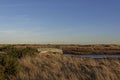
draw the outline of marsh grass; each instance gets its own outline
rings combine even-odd
[[[24,47],[18,46],[20,47],[6,46],[4,47],[0,47],[0,50],[2,54],[0,54],[0,80],[6,80],[4,79],[13,80],[119,80],[120,78],[120,59],[101,59],[83,58],[79,58],[67,56],[64,56],[60,54],[56,54],[48,53],[42,54],[38,53],[34,47],[30,48],[31,47]],[[82,46],[76,45],[73,45],[69,46],[58,46],[56,47],[61,47],[61,49],[65,49],[64,48],[68,51],[73,51],[73,52],[77,50],[83,50],[84,53],[84,50],[89,49],[85,52],[90,52],[90,50],[100,50],[98,49],[109,51],[110,49],[113,50],[118,50],[118,53],[120,47],[115,45],[90,45]],[[86,48],[87,49],[82,49],[84,48]],[[5,53],[5,54],[3,53],[4,51]],[[51,46],[50,44],[49,46]],[[80,47],[81,49],[79,49]],[[37,54],[34,54],[35,53]]]
[[[23,69],[23,70],[18,73],[16,79],[19,80],[119,80],[120,78],[120,59],[99,59],[83,58],[65,57],[61,55],[57,55],[41,54],[43,55],[38,55],[34,57],[28,57],[28,56],[19,60],[20,64]]]
[[[63,53],[68,54],[120,54],[120,45],[80,45],[76,46],[78,45],[70,46],[71,45],[67,46],[64,46],[62,47],[63,51]]]

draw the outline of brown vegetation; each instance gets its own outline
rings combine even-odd
[[[33,45],[27,44],[26,45],[24,44],[22,45],[12,45],[18,48],[26,47],[39,48],[57,48],[62,49],[65,54],[120,54],[120,45],[110,44],[100,44],[96,45],[98,44],[94,45],[73,45],[75,44],[69,45],[63,45],[65,44],[61,45],[53,45],[49,44],[45,45],[39,45],[35,44],[37,45],[33,44],[35,45],[31,44]]]
[[[68,54],[120,54],[120,45],[75,45],[73,46],[64,46],[62,47],[63,53]]]
[[[115,51],[114,50],[119,52],[119,50],[120,46],[118,45],[47,45],[23,45],[19,45],[7,46],[5,45],[0,48],[0,80],[6,80],[4,79],[11,80],[119,80],[120,78],[120,59],[114,58],[113,60],[112,58],[110,59],[105,58],[101,59],[83,58],[72,57],[68,56],[64,56],[59,54],[55,54],[49,53],[41,54],[36,51],[37,48],[44,47],[50,47],[63,49],[63,51],[70,51],[68,52],[74,51],[74,54],[76,54],[76,52],[81,52],[78,54],[81,54],[82,50],[88,54],[92,53],[91,52],[91,50],[101,50],[101,54],[104,50],[109,51],[109,49],[111,53]],[[98,54],[96,51],[94,52]]]
[[[16,79],[19,80],[119,80],[120,78],[120,59],[97,59],[83,58],[65,57],[60,55],[44,54],[38,55],[34,57],[26,57],[19,60],[21,67],[22,65],[23,70],[18,73]]]

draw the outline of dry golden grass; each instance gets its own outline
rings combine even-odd
[[[19,59],[20,67],[22,67],[22,70],[14,76],[11,76],[10,74],[9,79],[12,80],[119,80],[120,78],[120,59],[98,59],[84,58],[68,57],[68,56],[66,57],[59,54],[54,54],[50,53],[40,54],[36,53],[35,56],[29,57],[31,56],[25,56]],[[28,48],[26,47],[39,48],[45,47],[54,48],[59,48],[64,50],[64,53],[80,54],[84,53],[85,54],[119,54],[120,52],[120,45],[12,45],[18,48]],[[4,54],[4,52],[0,52],[0,54]],[[7,45],[0,45],[1,47]]]
[[[30,57],[28,56],[19,60],[21,67],[22,65],[23,70],[18,73],[16,79],[17,80],[119,80],[120,78],[120,59],[97,59],[83,58],[65,57],[61,55],[55,54],[40,54],[33,57]]]

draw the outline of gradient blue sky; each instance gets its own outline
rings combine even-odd
[[[0,0],[0,43],[35,43],[44,44],[44,43],[48,44],[52,43],[56,43],[60,44],[61,43],[69,43],[74,44],[72,43],[85,44],[97,44],[102,43],[100,44],[109,43],[120,44],[120,0]]]

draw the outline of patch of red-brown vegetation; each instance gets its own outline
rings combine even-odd
[[[64,53],[67,54],[120,54],[120,45],[79,45],[77,46],[66,46],[62,47]]]

